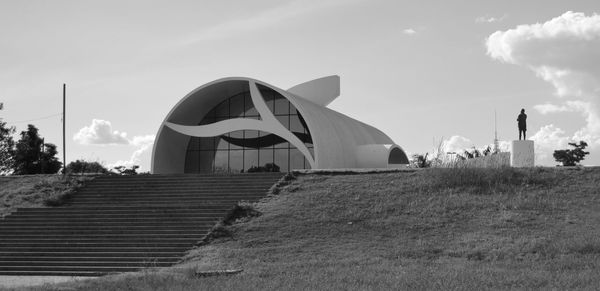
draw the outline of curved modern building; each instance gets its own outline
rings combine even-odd
[[[300,169],[381,168],[401,167],[409,163],[407,156],[401,147],[397,145],[386,135],[377,129],[325,107],[340,94],[339,76],[329,76],[301,84],[285,90],[254,79],[238,77],[220,79],[198,87],[179,101],[166,117],[158,131],[152,154],[152,173],[159,174],[227,172],[247,172],[262,166],[279,168],[282,172]]]

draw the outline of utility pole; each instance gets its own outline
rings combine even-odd
[[[66,175],[66,140],[65,136],[66,128],[65,124],[66,124],[65,114],[66,104],[66,84],[63,84],[63,114],[62,118],[63,124],[63,175]]]

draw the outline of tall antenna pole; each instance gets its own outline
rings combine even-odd
[[[66,175],[66,140],[65,136],[66,128],[66,122],[65,117],[66,117],[65,113],[66,105],[66,84],[63,84],[63,119],[62,117],[63,125],[63,175]]]
[[[497,113],[495,109],[494,114],[494,125],[495,129],[494,146],[494,152],[499,152],[499,146],[497,132]]]

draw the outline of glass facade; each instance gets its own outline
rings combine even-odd
[[[216,137],[192,137],[188,145],[184,173],[231,172],[235,173],[252,171],[269,164],[274,164],[282,173],[295,169],[309,169],[310,165],[301,152],[284,139],[274,134],[255,130],[241,130],[232,132]],[[259,85],[257,85],[268,107],[280,123],[300,139],[314,156],[312,137],[304,120],[300,114],[290,102],[272,89]],[[228,119],[237,118],[261,119],[251,100],[250,92],[247,91],[230,97],[213,108],[198,125],[204,125]]]

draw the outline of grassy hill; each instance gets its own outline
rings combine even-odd
[[[259,290],[316,289],[320,290],[361,289],[596,289],[600,284],[600,168],[468,169],[430,169],[422,171],[355,175],[300,175],[277,194],[254,206],[262,215],[250,218],[242,218],[221,233],[230,233],[192,251],[178,268],[71,283],[63,287],[86,290]],[[222,269],[245,269],[238,275],[198,278],[193,275],[195,270],[217,270]],[[56,286],[36,289],[51,290]]]
[[[63,199],[67,198],[71,194],[87,180],[92,179],[91,177],[77,176],[45,175],[30,175],[26,176],[0,176],[0,219],[20,207],[44,207],[59,205]]]

